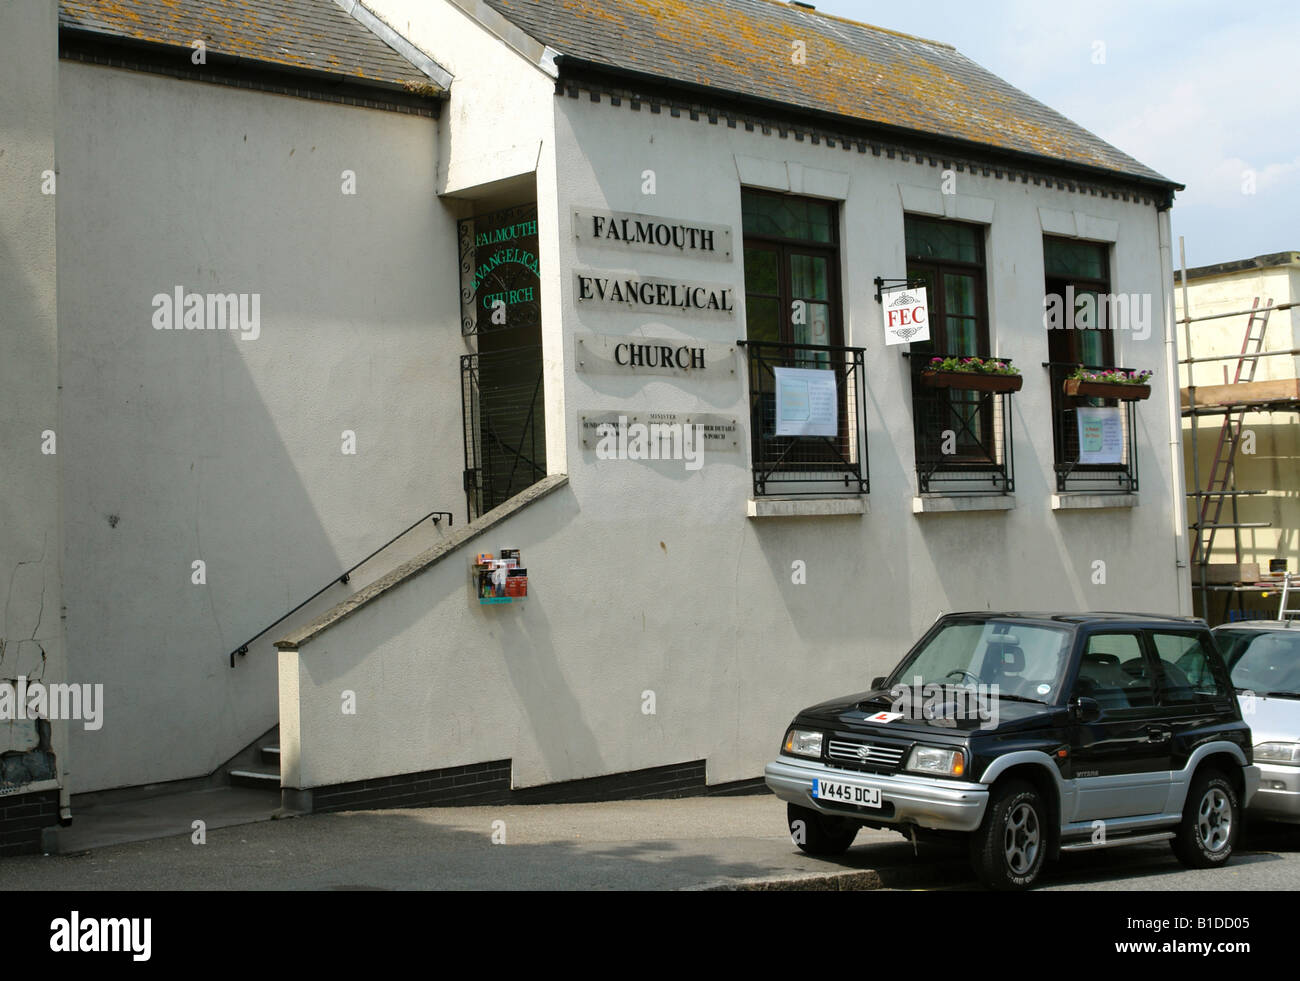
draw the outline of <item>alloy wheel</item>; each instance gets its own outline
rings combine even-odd
[[[1220,787],[1210,787],[1203,796],[1198,809],[1197,828],[1201,843],[1208,852],[1216,852],[1226,847],[1230,839],[1232,827],[1232,807],[1227,795]]]
[[[1004,836],[1004,854],[1008,866],[1015,875],[1023,875],[1033,867],[1037,856],[1041,838],[1037,811],[1029,804],[1023,801],[1011,811],[1006,820]]]

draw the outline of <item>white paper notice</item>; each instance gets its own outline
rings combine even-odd
[[[925,288],[915,288],[882,293],[882,303],[887,345],[924,342],[930,339],[928,313],[927,292]]]
[[[839,434],[837,389],[834,371],[828,370],[785,368],[773,368],[776,388],[776,436],[835,436]]]
[[[1122,464],[1124,446],[1122,409],[1117,407],[1081,407],[1076,410],[1080,450],[1078,463],[1083,464]]]

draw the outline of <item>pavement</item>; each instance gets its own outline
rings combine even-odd
[[[59,853],[68,854],[125,843],[157,839],[193,831],[193,820],[203,820],[208,830],[271,820],[273,811],[279,806],[279,792],[223,786],[182,792],[164,792],[134,799],[76,803],[73,810],[74,821],[69,827],[56,829],[54,847]]]
[[[269,820],[274,794],[221,788],[124,805],[107,805],[79,814],[81,838],[63,833],[61,854],[0,860],[0,890],[501,890],[976,889],[961,843],[911,843],[895,833],[863,830],[849,853],[831,862],[806,856],[793,846],[785,827],[785,804],[770,795],[575,804],[412,809],[341,813]],[[1042,889],[1300,889],[1300,828],[1273,827],[1266,835],[1248,835],[1228,869],[1192,873],[1179,866],[1166,846],[1140,846],[1068,857],[1048,870]],[[205,821],[204,843],[195,843],[194,820]],[[146,840],[121,840],[146,831],[170,835]]]

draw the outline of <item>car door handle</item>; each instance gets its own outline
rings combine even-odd
[[[1171,730],[1162,728],[1152,727],[1147,728],[1148,741],[1154,743],[1159,743],[1167,741],[1171,738]]]

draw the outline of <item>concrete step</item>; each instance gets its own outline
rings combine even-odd
[[[280,749],[279,745],[265,745],[260,747],[260,753],[262,762],[278,768],[280,764]]]
[[[279,770],[241,769],[234,769],[229,772],[230,784],[234,786],[276,790],[280,788],[281,777]]]

